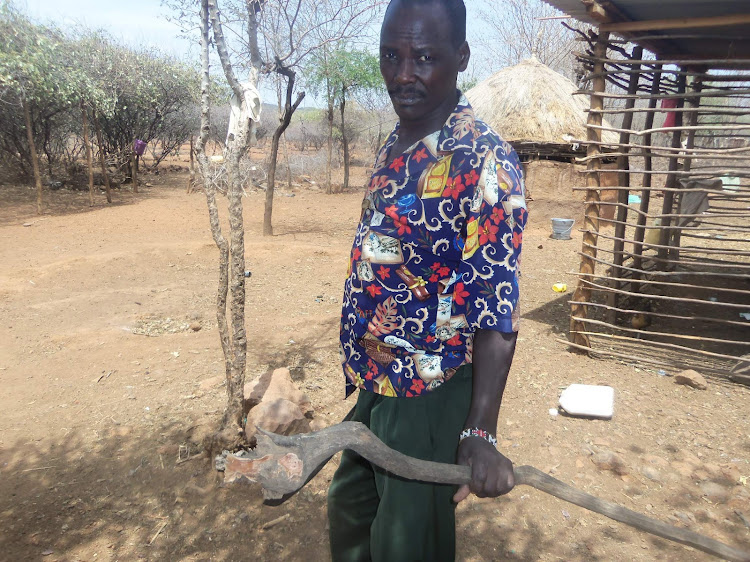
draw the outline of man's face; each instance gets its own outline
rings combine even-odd
[[[402,122],[427,122],[432,118],[453,110],[457,100],[455,96],[458,72],[465,70],[469,59],[469,49],[466,43],[459,47],[455,47],[447,11],[439,4],[412,4],[398,0],[388,11],[381,30],[380,45],[380,69],[395,110]]]

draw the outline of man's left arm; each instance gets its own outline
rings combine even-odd
[[[496,430],[499,411],[508,375],[514,354],[517,337],[517,332],[506,333],[488,329],[479,329],[475,331],[473,353],[473,387],[470,411],[465,423],[465,428],[479,428],[494,434]],[[514,487],[513,466],[510,460],[503,455],[488,441],[479,437],[467,437],[460,442],[457,455],[457,464],[472,466],[472,480],[470,484],[460,487],[454,497],[454,501],[459,502],[466,498],[470,492],[480,497],[495,497],[509,492]]]

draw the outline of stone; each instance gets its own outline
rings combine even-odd
[[[203,326],[199,323],[201,322],[194,321],[190,323],[189,328],[191,330],[195,332],[200,331],[202,327]]]
[[[593,462],[599,469],[611,471],[621,476],[627,474],[628,470],[624,462],[621,458],[611,451],[605,450],[597,452],[593,455],[592,460]]]
[[[263,402],[284,399],[296,404],[304,415],[311,419],[314,412],[310,401],[306,394],[297,388],[291,378],[289,370],[285,368],[279,368],[271,372],[267,372],[245,385],[244,391],[246,412]]]
[[[225,380],[225,375],[218,375],[216,376],[205,379],[199,383],[199,390],[205,391],[218,386],[222,384]]]
[[[725,487],[713,482],[704,482],[699,485],[700,490],[706,498],[715,503],[725,503],[729,497],[729,492]]]
[[[641,472],[644,476],[650,480],[657,482],[661,482],[662,478],[660,473],[655,467],[648,465],[644,465],[646,466],[641,467]]]
[[[686,385],[699,390],[707,390],[707,382],[703,376],[695,370],[690,369],[681,372],[674,377],[675,384]]]
[[[310,432],[310,420],[306,417],[297,404],[284,398],[277,398],[272,400],[264,400],[250,410],[247,420],[248,425],[252,423],[255,426],[274,433],[285,435]]]

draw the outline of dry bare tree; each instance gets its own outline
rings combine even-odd
[[[512,66],[534,55],[539,61],[572,79],[573,60],[570,54],[575,44],[573,32],[563,26],[560,19],[561,13],[541,0],[504,0],[500,2],[492,0],[485,0],[480,4],[479,14],[489,30],[478,41],[486,52],[487,62],[493,71],[506,66]]]

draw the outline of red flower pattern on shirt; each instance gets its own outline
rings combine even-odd
[[[466,186],[472,186],[476,185],[480,177],[474,169],[472,169],[468,174],[464,174],[464,178],[465,180]]]
[[[401,156],[396,159],[390,164],[389,168],[395,170],[397,174],[398,173],[400,172],[400,168],[404,167],[405,165],[403,156]]]
[[[465,298],[471,294],[465,288],[464,283],[460,282],[456,283],[453,295],[453,299],[455,303],[461,306],[465,305]]]
[[[413,154],[413,159],[418,163],[420,163],[422,159],[424,159],[428,157],[427,151],[423,148]]]
[[[463,183],[460,175],[453,178],[448,178],[446,183],[446,187],[443,192],[442,197],[450,197],[457,200],[461,193],[465,191],[466,187]]]
[[[499,227],[494,224],[488,218],[484,223],[479,230],[479,241],[480,245],[484,245],[490,242],[497,242],[497,234]]]

